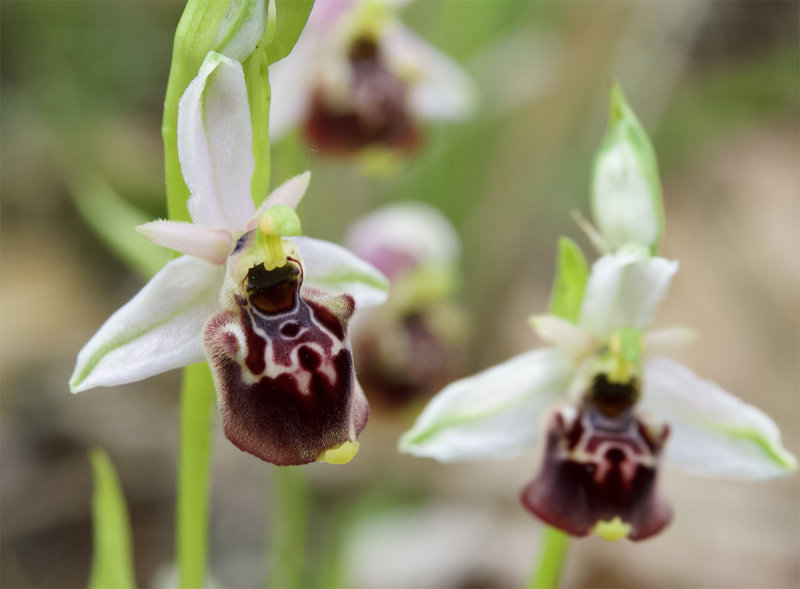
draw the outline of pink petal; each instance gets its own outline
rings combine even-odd
[[[246,227],[248,231],[255,229],[261,216],[270,208],[277,205],[285,205],[293,209],[295,209],[304,195],[310,181],[310,172],[307,171],[302,174],[298,175],[283,183],[272,192],[260,206],[248,223]]]
[[[155,221],[136,227],[137,231],[149,238],[154,243],[210,262],[214,264],[221,265],[225,263],[233,248],[234,243],[232,233],[226,229],[208,227],[181,222],[167,221]]]

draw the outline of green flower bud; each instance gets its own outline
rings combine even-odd
[[[591,202],[594,221],[603,237],[614,250],[633,243],[643,245],[655,254],[663,232],[663,209],[660,183],[655,153],[646,133],[628,104],[618,84],[613,82],[610,93],[610,107],[608,128],[595,157],[591,183]]]

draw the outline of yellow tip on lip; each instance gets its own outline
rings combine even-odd
[[[323,451],[317,459],[317,462],[326,462],[332,464],[347,464],[357,454],[359,447],[359,441],[348,441],[334,447]]]
[[[597,522],[591,531],[607,541],[616,541],[628,537],[633,527],[629,523],[623,522],[619,516],[615,516],[612,520],[608,521],[601,520]]]

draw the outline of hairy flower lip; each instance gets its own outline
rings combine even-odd
[[[659,498],[656,482],[659,457],[668,435],[669,427],[663,426],[657,430],[651,425],[645,427],[638,417],[628,414],[612,418],[597,414],[591,405],[583,405],[571,421],[565,413],[556,411],[551,418],[546,436],[545,457],[538,474],[522,491],[520,497],[525,508],[547,523],[576,536],[585,536],[591,533],[599,523],[617,520],[629,527],[625,536],[632,541],[642,540],[658,533],[668,524],[672,517],[672,509]]]

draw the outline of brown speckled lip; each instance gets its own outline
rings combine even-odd
[[[649,427],[630,411],[612,418],[603,415],[590,403],[585,403],[571,420],[564,410],[558,410],[551,415],[548,425],[544,459],[539,472],[532,482],[522,490],[521,499],[524,506],[543,521],[572,535],[585,537],[599,521],[610,521],[617,517],[631,526],[629,540],[643,540],[661,531],[672,519],[672,509],[659,496],[657,486],[658,461],[668,434],[667,426]]]
[[[366,424],[369,408],[356,380],[346,326],[354,308],[353,299],[346,295],[331,297],[310,289],[300,289],[301,275],[288,273],[284,270],[266,271],[262,268],[251,274],[252,282],[247,299],[236,299],[241,306],[237,312],[221,311],[208,322],[204,330],[205,345],[216,385],[225,434],[231,442],[242,450],[276,465],[297,465],[313,462],[326,450],[348,441],[354,441]],[[286,305],[287,293],[292,293],[292,305]],[[288,288],[286,283],[294,281],[296,288]]]
[[[368,147],[382,147],[405,152],[413,151],[420,143],[419,131],[408,110],[407,89],[405,83],[387,69],[382,58],[379,45],[373,40],[366,38],[359,38],[352,43],[349,55],[349,60],[352,76],[348,107],[333,108],[326,98],[324,87],[319,86],[314,90],[304,129],[306,140],[312,148],[324,153],[335,155],[349,155]]]

